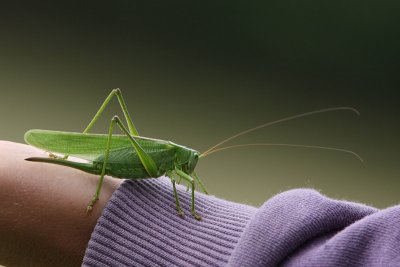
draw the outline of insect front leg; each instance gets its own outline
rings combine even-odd
[[[201,216],[198,215],[195,210],[195,180],[189,175],[182,171],[178,169],[175,169],[175,171],[178,175],[191,184],[192,190],[191,209],[191,213],[195,218],[197,220],[201,220]]]
[[[175,174],[173,172],[169,171],[168,173],[167,171],[167,176],[170,178],[173,186],[173,190],[176,204],[176,209],[179,216],[184,217],[184,212],[181,207],[180,204],[178,194],[176,188]]]
[[[196,181],[200,186],[203,192],[208,195],[209,194],[207,190],[201,180],[194,171],[193,174],[192,174]]]

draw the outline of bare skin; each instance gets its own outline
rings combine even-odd
[[[13,266],[80,266],[92,231],[104,207],[114,191],[124,180],[105,177],[100,199],[89,216],[85,213],[86,207],[92,196],[99,178],[71,168],[41,163],[27,162],[25,158],[35,156],[49,156],[44,152],[26,145],[4,141],[0,141],[0,265]]]

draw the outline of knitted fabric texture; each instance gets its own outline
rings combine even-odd
[[[355,203],[330,199],[311,189],[295,189],[277,195],[266,202],[259,208],[227,201],[196,192],[196,209],[203,219],[197,222],[190,214],[190,194],[183,185],[177,187],[182,207],[187,214],[183,219],[176,214],[172,185],[168,178],[161,178],[136,181],[125,181],[114,193],[99,219],[90,239],[83,262],[83,266],[252,266],[400,266],[400,206],[381,210]]]

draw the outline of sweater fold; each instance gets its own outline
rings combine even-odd
[[[338,232],[347,226],[377,211],[376,209],[360,204],[343,201],[333,200],[321,195],[317,191],[309,189],[295,189],[277,195],[269,200],[256,212],[244,231],[229,261],[229,266],[253,267],[264,266],[276,266],[284,263],[282,262],[297,249],[307,242],[320,236],[331,235],[331,233]],[[322,261],[320,257],[317,262],[322,265]],[[306,265],[304,266],[322,266],[320,265]],[[339,265],[329,265],[332,266],[341,266]]]

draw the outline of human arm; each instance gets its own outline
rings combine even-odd
[[[98,178],[73,169],[47,164],[41,164],[24,161],[25,158],[35,156],[48,156],[46,153],[29,146],[0,140],[0,264],[8,266],[79,266],[81,262],[92,231],[103,209],[114,190],[123,180],[106,177],[100,200],[90,215],[85,214],[86,207],[94,191]]]

